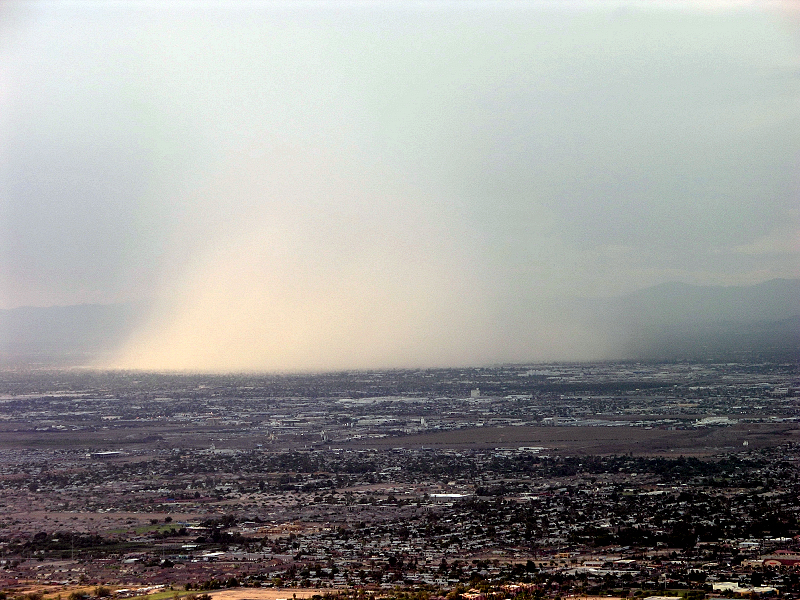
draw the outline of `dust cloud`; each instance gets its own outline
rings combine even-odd
[[[146,325],[131,337],[108,367],[155,370],[240,371],[286,371],[455,365],[580,355],[574,338],[582,334],[559,320],[553,309],[511,315],[494,265],[485,259],[487,242],[454,205],[428,202],[423,193],[392,184],[391,175],[352,167],[346,161],[311,148],[277,146],[270,149],[255,148],[231,158],[203,191],[184,203],[191,207],[179,237],[170,241],[158,293]],[[584,331],[581,347],[588,348]]]

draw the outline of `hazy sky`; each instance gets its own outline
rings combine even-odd
[[[121,352],[117,365],[156,368],[275,369],[432,365],[591,356],[603,350],[579,324],[560,319],[552,298],[611,296],[662,282],[741,284],[800,275],[800,28],[792,4],[729,2],[58,2],[0,3],[0,307],[148,300],[152,317]]]

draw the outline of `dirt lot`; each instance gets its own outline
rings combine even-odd
[[[213,600],[288,600],[305,598],[309,598],[314,595],[335,594],[337,590],[327,589],[306,589],[298,588],[276,589],[252,588],[240,588],[238,589],[226,590],[209,592]]]
[[[674,429],[622,426],[614,427],[550,426],[482,427],[404,436],[355,440],[333,445],[354,448],[471,448],[482,449],[500,447],[541,446],[547,448],[549,454],[622,454],[676,456],[705,456],[742,450],[745,441],[749,450],[800,440],[800,423],[741,423],[733,426]],[[127,430],[94,432],[62,432],[12,431],[0,426],[0,448],[62,449],[117,448],[148,453],[162,448],[201,448],[210,445],[209,438],[195,431],[171,431],[167,428],[144,428],[148,435],[141,439],[143,431],[138,431],[133,443],[125,443]],[[214,441],[224,447],[253,448],[264,439],[244,433],[222,443]],[[128,462],[144,459],[129,456],[122,460]],[[289,449],[293,444],[281,444],[281,449]]]
[[[180,598],[207,592],[215,600],[284,600],[305,599],[316,595],[337,594],[338,590],[334,589],[277,588],[266,589],[262,588],[239,588],[206,592],[179,592]],[[54,592],[51,588],[35,586],[28,588],[16,590],[20,593],[33,593],[40,592],[44,594],[46,599],[55,599],[59,597],[65,597],[71,593],[86,594],[93,597],[96,586],[65,586]],[[141,596],[136,598],[159,598],[163,597],[172,599],[174,592],[161,592],[147,596]]]
[[[393,447],[418,448],[471,448],[540,446],[548,449],[547,453],[580,454],[622,454],[630,452],[636,455],[701,456],[772,446],[792,441],[800,441],[800,425],[787,423],[767,424],[755,423],[730,426],[677,430],[625,426],[615,427],[486,427],[354,442],[355,446],[380,448]]]

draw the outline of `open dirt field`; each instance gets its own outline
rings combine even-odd
[[[332,589],[308,589],[296,588],[276,589],[254,588],[239,588],[229,590],[213,591],[209,592],[213,600],[287,600],[309,598],[314,595],[332,594],[336,594],[338,590]]]
[[[800,441],[800,425],[793,423],[764,424],[750,423],[724,427],[711,427],[677,430],[623,426],[615,427],[484,427],[353,442],[354,446],[381,448],[392,447],[418,448],[422,447],[462,449],[471,448],[538,446],[547,448],[547,454],[622,454],[630,452],[637,455],[702,456],[778,445],[792,441]]]
[[[379,438],[368,438],[333,444],[340,447],[361,448],[407,448],[458,449],[517,448],[521,446],[540,446],[546,448],[549,454],[624,454],[678,456],[705,456],[722,453],[776,446],[787,442],[800,441],[800,423],[740,423],[732,426],[715,426],[687,429],[674,429],[622,426],[614,427],[554,426],[483,427]],[[146,452],[164,447],[177,448],[208,447],[209,439],[187,431],[180,433],[150,430],[151,437],[130,445],[124,443],[125,429],[113,432],[70,432],[2,431],[0,448],[65,449],[114,447],[127,451],[136,450]],[[254,448],[262,437],[244,433],[226,442],[213,441],[225,447]],[[144,460],[128,456],[125,461]],[[292,445],[280,444],[283,450]]]

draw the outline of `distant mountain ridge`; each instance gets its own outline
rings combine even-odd
[[[116,350],[142,321],[145,313],[145,305],[134,303],[119,303],[106,305],[96,304],[44,307],[24,307],[0,310],[0,364],[38,363],[57,366],[70,366],[87,364]]]
[[[774,279],[759,284],[748,286],[700,286],[674,282],[661,284],[634,292],[620,298],[616,310],[627,319],[632,318],[651,323],[739,321],[743,322],[762,321],[777,321],[800,315],[800,279]]]
[[[700,286],[681,283],[664,283],[619,297],[564,304],[562,310],[576,321],[587,324],[607,340],[610,359],[656,360],[800,360],[800,279],[775,279],[751,286]],[[0,310],[0,365],[38,364],[53,366],[88,365],[113,354],[144,321],[148,313],[148,305],[131,303],[106,305],[92,304],[38,308],[28,307]]]
[[[624,358],[663,360],[685,359],[700,360],[740,360],[745,359],[800,360],[800,279],[774,279],[760,284],[748,286],[701,286],[679,283],[667,283],[640,290],[597,306],[594,314],[605,321],[605,326]]]

